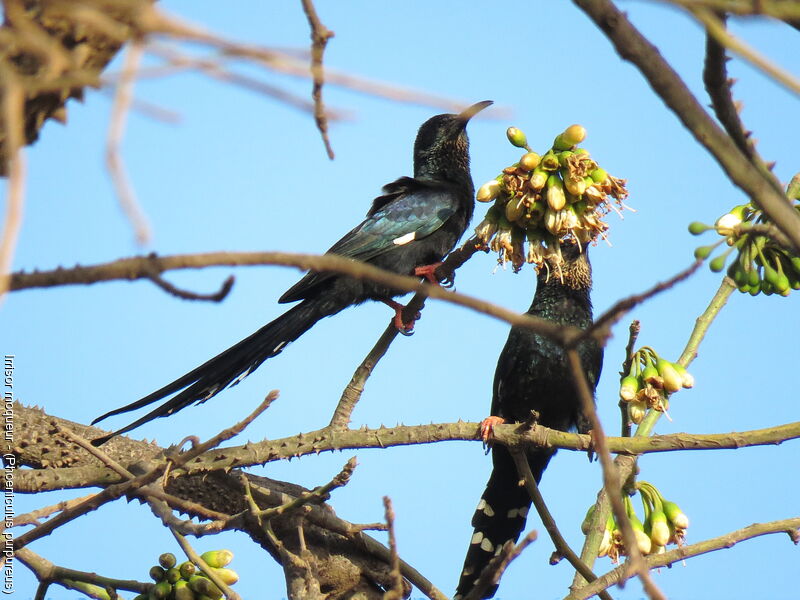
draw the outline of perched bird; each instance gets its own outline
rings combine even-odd
[[[437,264],[453,248],[468,226],[474,210],[474,189],[469,166],[469,146],[466,128],[468,120],[493,102],[484,100],[457,114],[443,114],[432,117],[420,127],[414,145],[414,178],[402,177],[384,186],[382,195],[374,199],[365,219],[330,248],[328,252],[362,261],[399,274],[424,276],[435,281],[433,273]],[[174,381],[139,400],[98,417],[93,424],[110,416],[138,409],[172,395],[176,395],[126,427],[92,441],[96,446],[119,434],[129,431],[155,418],[168,416],[193,403],[206,401],[228,386],[239,382],[267,359],[276,355],[321,319],[368,300],[381,300],[396,310],[395,323],[402,331],[410,328],[401,319],[402,306],[391,299],[402,292],[368,281],[328,272],[311,272],[281,296],[279,303],[301,302],[248,337]]]
[[[563,349],[554,342],[527,329],[514,327],[499,357],[494,380],[491,416],[481,424],[485,441],[490,437],[492,426],[499,423],[524,422],[530,418],[532,409],[538,413],[537,423],[550,428],[566,431],[575,428],[582,433],[587,433],[590,427],[584,414]],[[512,456],[504,446],[494,445],[492,449],[493,470],[472,519],[474,531],[454,598],[463,597],[469,592],[483,569],[508,540],[516,542],[524,526],[531,502],[525,487],[521,487]],[[561,324],[586,329],[592,324],[591,285],[591,268],[587,255],[574,244],[564,243],[562,247],[563,262],[560,269],[539,272],[535,295],[528,314]],[[581,361],[593,391],[600,377],[603,351],[596,343],[587,340],[578,348]],[[531,470],[538,484],[555,450],[530,449],[525,453]],[[492,598],[498,586],[492,586],[482,598]]]

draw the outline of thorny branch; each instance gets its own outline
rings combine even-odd
[[[672,565],[675,562],[717,550],[730,548],[739,542],[765,535],[777,533],[787,533],[793,543],[797,544],[800,539],[800,517],[751,525],[724,535],[693,544],[675,548],[662,554],[651,555],[644,558],[649,569]],[[622,583],[629,577],[623,565],[612,570],[595,581],[571,593],[563,600],[582,600],[592,597],[600,591],[618,583]]]

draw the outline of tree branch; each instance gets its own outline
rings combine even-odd
[[[709,116],[678,75],[649,41],[636,29],[622,12],[609,0],[572,0],[575,4],[587,14],[611,41],[622,58],[631,62],[640,70],[657,95],[667,104],[700,144],[706,148],[723,169],[731,181],[745,192],[753,201],[790,240],[796,250],[800,252],[800,217],[787,200],[777,179],[760,171],[740,152],[736,145]]]

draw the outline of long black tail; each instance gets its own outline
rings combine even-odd
[[[525,487],[519,485],[519,477],[512,457],[505,447],[497,445],[492,448],[493,470],[472,519],[474,530],[466,556],[454,599],[462,598],[471,590],[482,571],[491,559],[496,556],[507,541],[517,541],[525,525],[531,501]],[[552,452],[538,450],[528,453],[528,461],[535,480],[539,482],[543,472],[552,456]],[[487,589],[482,598],[491,598],[499,587],[495,585]]]
[[[92,424],[111,416],[135,410],[158,401],[174,393],[180,392],[169,400],[130,424],[112,433],[91,441],[97,447],[115,436],[129,431],[156,418],[170,415],[196,402],[204,402],[230,385],[236,385],[267,359],[277,355],[290,343],[307,331],[320,319],[340,311],[344,307],[326,298],[313,298],[302,302],[243,340],[174,381],[137,401],[106,413],[95,419]]]

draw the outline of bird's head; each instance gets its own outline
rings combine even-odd
[[[461,179],[465,171],[469,176],[469,145],[466,129],[467,124],[474,115],[491,105],[493,101],[485,101],[474,104],[458,114],[440,114],[429,119],[419,128],[414,147],[414,176],[419,178],[446,179]]]

